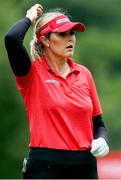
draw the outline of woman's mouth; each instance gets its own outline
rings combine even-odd
[[[74,47],[72,45],[68,45],[66,48],[67,49],[72,49]]]

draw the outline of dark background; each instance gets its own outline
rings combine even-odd
[[[82,0],[40,0],[42,1],[24,0],[19,1],[17,0],[0,0],[0,178],[21,178],[21,174],[22,162],[28,151],[29,133],[26,114],[22,99],[17,89],[12,72],[9,65],[7,56],[4,45],[4,37],[9,27],[17,21],[25,16],[27,9],[36,3],[41,3],[46,11],[53,8],[62,8],[68,11],[71,16],[71,19],[75,21],[82,21],[87,27],[87,31],[84,33],[77,34],[77,43],[74,57],[75,61],[88,67],[91,71],[94,77],[104,114],[105,122],[108,130],[110,150],[121,150],[121,0]],[[31,39],[33,27],[31,27],[25,38],[25,44],[29,52],[29,43]]]

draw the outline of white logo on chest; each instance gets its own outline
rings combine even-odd
[[[60,82],[57,80],[53,79],[50,79],[45,81],[47,83],[51,83],[55,84],[60,85]]]

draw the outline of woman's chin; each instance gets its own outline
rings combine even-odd
[[[74,53],[72,52],[68,52],[67,55],[67,57],[72,57]]]

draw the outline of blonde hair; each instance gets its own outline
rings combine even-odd
[[[42,26],[50,21],[56,17],[60,15],[65,15],[65,13],[66,12],[62,11],[62,9],[53,9],[55,10],[50,10],[50,11],[43,14],[37,21],[34,27],[33,33],[33,37],[30,43],[30,52],[33,60],[34,58],[35,60],[40,58],[43,54],[44,47],[43,44],[37,42],[36,35],[36,34],[38,31]]]

